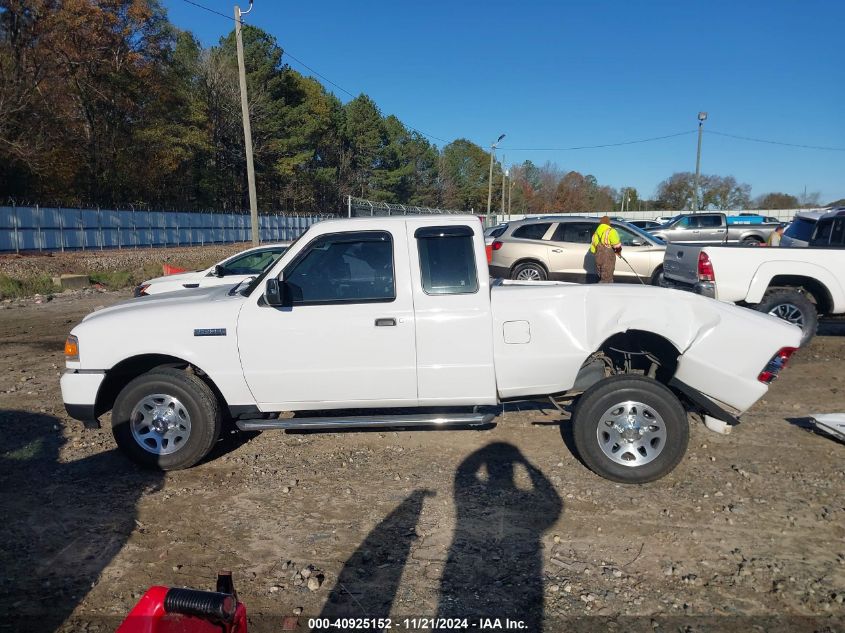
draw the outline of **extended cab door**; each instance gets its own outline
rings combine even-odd
[[[404,222],[391,222],[388,229],[319,233],[303,246],[284,267],[285,307],[268,306],[263,298],[264,286],[259,286],[242,309],[238,323],[238,342],[244,376],[255,399],[263,411],[299,410],[329,408],[415,406],[417,402],[415,323],[408,262],[407,241]]]
[[[496,404],[497,398],[493,354],[489,277],[483,243],[482,228],[479,222],[471,221],[460,223],[444,219],[443,224],[432,226],[432,218],[407,220],[407,233],[410,250],[411,273],[416,319],[417,375],[419,403],[424,406]]]

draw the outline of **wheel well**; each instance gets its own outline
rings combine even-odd
[[[781,275],[773,277],[766,292],[780,288],[787,289],[792,289],[799,288],[805,290],[816,304],[817,312],[821,314],[829,313],[832,308],[833,304],[832,296],[826,286],[821,282],[813,278],[809,277],[793,275]]]
[[[762,237],[757,235],[748,235],[741,239],[743,240],[740,241],[749,242],[754,242],[762,244],[764,241]]]
[[[632,329],[625,332],[615,334],[603,342],[599,350],[604,356],[610,360],[616,373],[639,374],[654,378],[666,385],[676,372],[680,353],[674,345],[665,338],[652,332]]]
[[[510,269],[512,273],[519,265],[530,263],[539,265],[542,268],[548,273],[548,267],[541,261],[537,259],[531,258],[524,258],[517,261],[512,265]]]
[[[95,409],[98,416],[112,409],[116,398],[119,393],[127,383],[140,375],[159,367],[169,367],[186,370],[189,368],[209,386],[225,408],[225,402],[220,391],[207,374],[197,367],[182,359],[164,354],[144,354],[125,359],[107,371],[105,378],[97,394]]]

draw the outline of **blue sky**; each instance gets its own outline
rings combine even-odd
[[[822,203],[845,197],[845,151],[824,151],[755,143],[708,134],[706,130],[791,143],[845,148],[845,49],[841,41],[845,2],[838,0],[716,0],[693,2],[682,0],[607,0],[498,2],[402,2],[289,2],[258,0],[246,21],[273,34],[283,48],[346,90],[371,96],[385,114],[396,114],[404,123],[448,142],[462,136],[487,147],[502,131],[508,134],[499,153],[507,163],[555,161],[562,169],[594,174],[603,185],[637,187],[641,197],[651,197],[658,183],[676,171],[695,171],[695,134],[644,144],[566,152],[536,150],[637,140],[696,129],[698,111],[708,111],[702,154],[702,173],[733,176],[752,185],[752,196],[771,191],[820,192]],[[193,32],[206,45],[215,43],[231,26],[226,20],[180,0],[163,0],[172,22]],[[234,5],[227,0],[196,0],[208,7],[230,16]],[[286,58],[291,66],[310,75],[296,61]],[[349,95],[327,85],[345,102]]]

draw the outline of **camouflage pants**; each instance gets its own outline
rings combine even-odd
[[[612,283],[613,279],[616,261],[616,255],[612,249],[600,244],[596,246],[595,260],[596,270],[599,276],[599,283]]]

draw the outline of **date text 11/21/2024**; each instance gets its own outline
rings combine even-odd
[[[394,620],[390,618],[327,618],[309,619],[308,626],[312,631],[333,630],[351,631],[356,630],[405,630],[409,631],[426,630],[524,630],[528,627],[525,621],[517,619],[491,617],[474,619],[460,618],[411,617]]]

